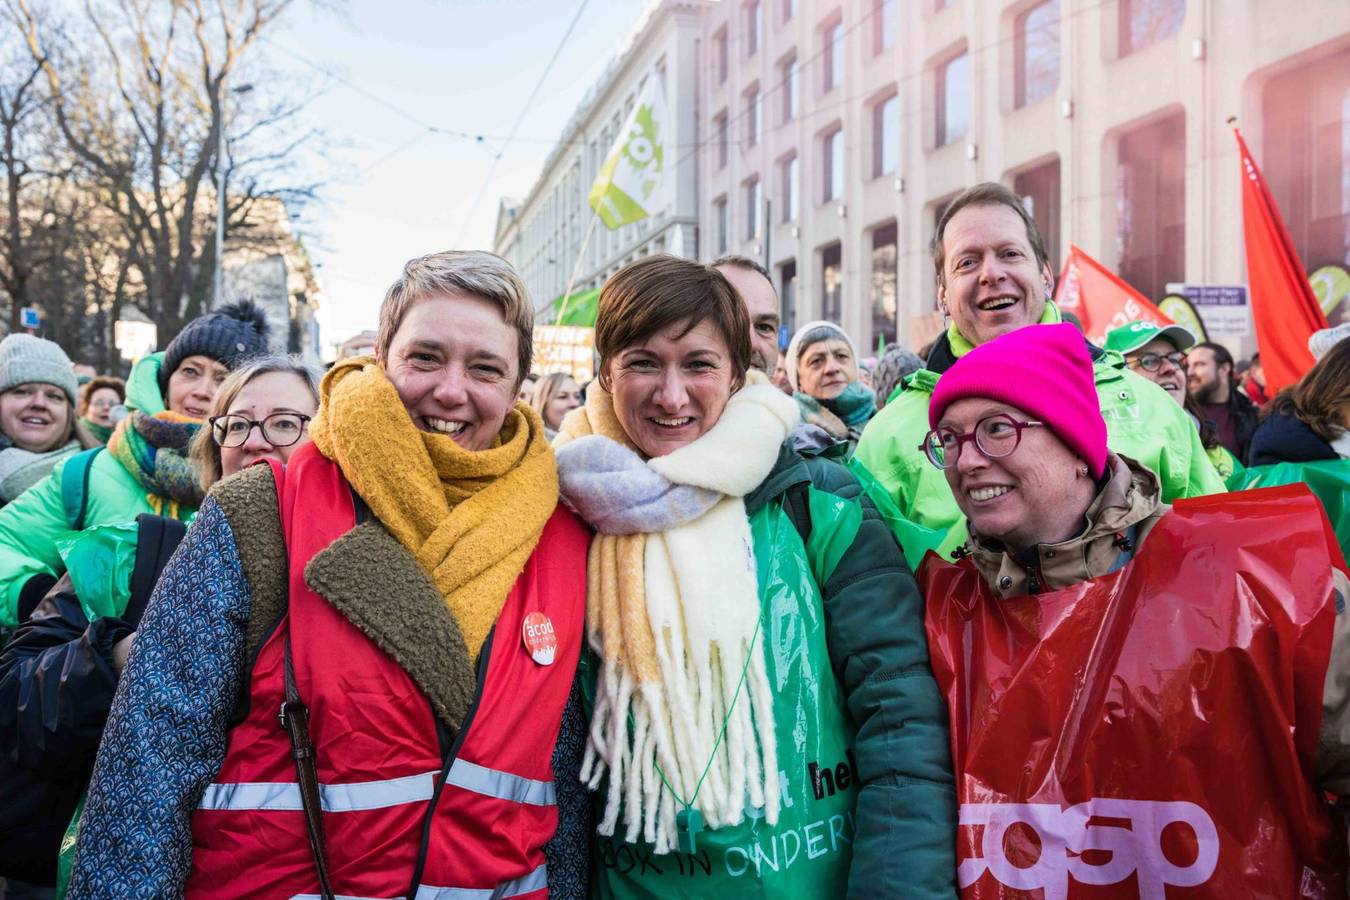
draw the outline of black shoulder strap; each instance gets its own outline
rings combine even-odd
[[[289,623],[285,639],[284,674],[283,678],[285,695],[279,718],[289,737],[296,766],[297,778],[313,859],[317,870],[320,896],[325,900],[334,900],[327,863],[322,816],[322,811],[315,753],[309,731],[308,711],[299,694],[293,667]]]
[[[138,527],[136,555],[130,582],[130,597],[123,618],[132,629],[137,628],[142,615],[158,580],[167,563],[186,533],[186,525],[178,520],[141,513],[136,520]]]

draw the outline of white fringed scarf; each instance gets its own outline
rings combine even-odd
[[[746,387],[732,396],[718,422],[699,439],[663,457],[644,461],[619,427],[610,396],[596,383],[589,388],[586,406],[567,415],[556,442],[562,496],[599,530],[588,557],[588,640],[603,661],[581,778],[594,790],[609,772],[607,804],[597,831],[613,835],[623,808],[626,841],[647,840],[659,854],[675,849],[677,800],[662,784],[662,774],[683,800],[692,802],[711,829],[741,822],[746,805],[764,809],[768,824],[777,823],[779,800],[772,699],[759,632],[760,605],[754,549],[743,499],[771,473],[784,438],[800,418],[796,402],[751,372]],[[725,720],[725,736],[716,744]]]

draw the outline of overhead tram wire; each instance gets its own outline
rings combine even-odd
[[[520,127],[571,36],[590,0],[581,0],[568,26],[523,107],[507,139],[498,149],[469,211],[462,220],[461,229],[453,245],[458,248],[462,245],[465,231],[476,213],[491,183],[501,159],[507,149],[514,141]]]

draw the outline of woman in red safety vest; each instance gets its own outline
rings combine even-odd
[[[1317,500],[1301,485],[1160,504],[1158,477],[1109,450],[1082,336],[1070,325],[1028,326],[975,349],[944,374],[934,393],[924,452],[944,473],[969,524],[970,542],[955,565],[930,556],[921,570],[933,669],[948,703],[958,800],[957,881],[965,898],[1344,897],[1346,889],[1345,824],[1327,796],[1350,796],[1350,650],[1344,604],[1350,586],[1335,538]]]
[[[72,896],[457,898],[579,896],[585,883],[585,799],[579,784],[555,786],[554,771],[577,770],[584,728],[573,689],[583,630],[588,529],[558,504],[557,473],[541,420],[515,397],[532,358],[532,308],[522,281],[504,260],[482,252],[446,252],[411,260],[384,298],[375,355],[342,360],[325,376],[309,444],[281,465],[256,465],[216,485],[166,572],[144,617],[117,694],[92,780],[70,890]]]

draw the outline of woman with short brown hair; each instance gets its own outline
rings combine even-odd
[[[582,779],[596,790],[600,858],[670,860],[658,866],[600,868],[600,896],[674,896],[687,891],[688,871],[700,872],[700,896],[728,896],[748,889],[756,896],[953,896],[955,818],[945,723],[923,640],[922,603],[900,549],[850,471],[829,459],[799,452],[785,440],[800,419],[795,402],[750,368],[750,325],[745,306],[716,269],[667,255],[635,261],[611,277],[601,290],[596,333],[601,366],[583,407],[569,414],[555,443],[563,496],[598,532],[588,562],[588,623],[594,703]],[[746,848],[775,846],[825,822],[849,823],[849,852],[821,851],[788,870],[750,865]]]

